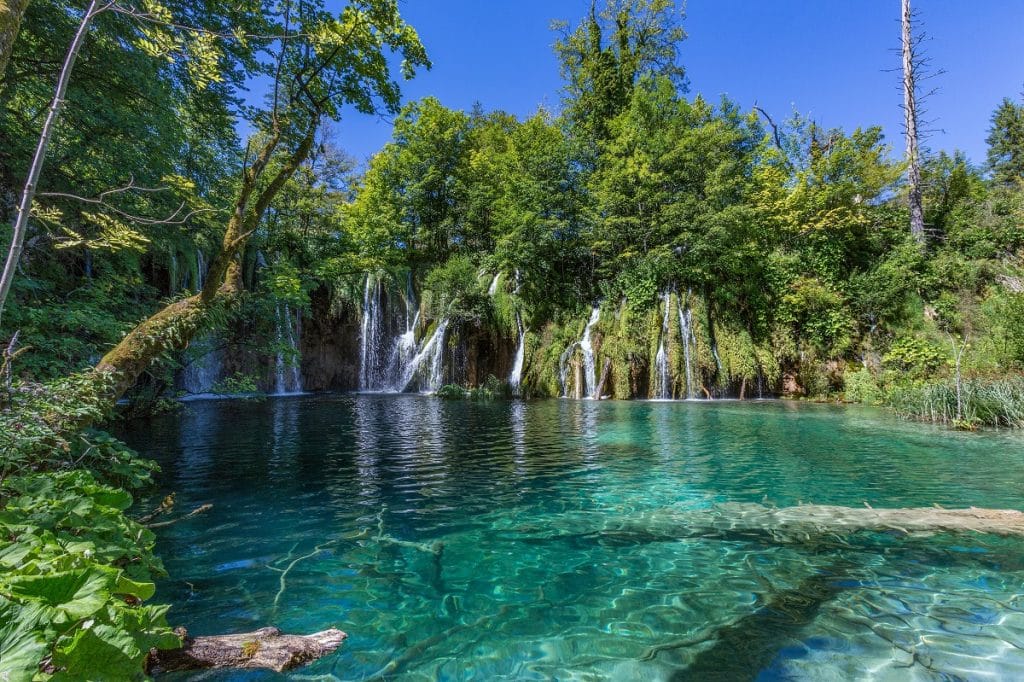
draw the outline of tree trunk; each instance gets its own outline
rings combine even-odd
[[[911,4],[909,0],[902,0],[902,50],[905,127],[908,170],[910,225],[912,235],[919,242],[923,242],[925,238],[920,162],[916,81],[917,61],[915,53]]]
[[[0,90],[2,90],[6,71],[20,27],[21,21],[28,4],[28,0],[0,0]]]
[[[185,635],[182,648],[167,650],[151,649],[147,663],[147,673],[152,674],[179,671],[220,668],[265,669],[281,672],[309,663],[335,651],[347,637],[345,633],[334,628],[304,636],[283,634],[276,627],[267,627],[248,633],[191,638]]]
[[[808,504],[779,508],[753,503],[729,502],[705,510],[683,511],[657,510],[624,519],[620,522],[612,520],[599,532],[603,535],[620,535],[641,534],[645,536],[681,538],[697,537],[730,539],[739,536],[755,535],[781,542],[802,542],[812,538],[868,532],[893,531],[909,534],[954,533],[979,533],[1006,536],[1024,537],[1024,511],[981,508],[949,509],[935,507],[882,509]]]
[[[241,273],[237,258],[276,195],[310,153],[319,121],[315,116],[309,123],[306,134],[271,180],[260,192],[250,209],[251,199],[268,164],[281,139],[280,131],[275,129],[251,165],[244,172],[240,191],[223,237],[221,249],[211,262],[203,290],[198,294],[168,305],[138,325],[101,359],[96,368],[97,372],[105,378],[103,389],[105,398],[113,403],[132,387],[145,370],[165,352],[183,350],[201,328],[210,310],[217,305],[226,304],[241,291]]]

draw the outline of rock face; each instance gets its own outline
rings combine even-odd
[[[506,381],[511,373],[516,348],[514,339],[505,338],[491,329],[470,323],[463,323],[453,330],[449,340],[449,347],[446,353],[446,383],[454,383],[469,387],[478,387],[485,383],[490,375],[502,381]]]
[[[301,369],[304,391],[350,391],[359,389],[360,336],[361,328],[359,311],[350,304],[343,305],[340,310],[332,309],[329,293],[324,287],[313,292],[311,299],[311,314],[305,319],[299,345],[302,358]]]

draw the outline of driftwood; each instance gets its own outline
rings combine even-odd
[[[346,633],[333,628],[308,635],[286,635],[274,627],[265,627],[250,633],[197,637],[193,638],[179,630],[179,634],[183,634],[183,645],[180,649],[150,651],[146,672],[151,674],[177,671],[218,668],[265,669],[281,672],[309,663],[335,651],[347,637]]]
[[[906,534],[957,533],[977,533],[1024,537],[1024,512],[981,508],[951,509],[937,507],[882,509],[809,504],[778,508],[752,503],[723,503],[709,510],[652,512],[607,526],[602,533],[630,532],[639,531],[675,537],[723,537],[747,534],[765,534],[782,540],[875,531],[894,531]]]

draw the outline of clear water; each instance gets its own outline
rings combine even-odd
[[[337,625],[351,636],[338,653],[289,675],[288,679],[829,680],[1024,679],[1024,542],[988,537],[901,538],[879,534],[782,544],[755,537],[719,539],[673,537],[671,524],[643,525],[665,511],[702,509],[721,501],[899,506],[942,504],[1019,508],[1024,506],[1024,440],[1013,434],[958,434],[900,422],[875,411],[782,403],[603,402],[569,401],[471,403],[416,396],[362,395],[190,403],[182,414],[129,425],[126,436],[137,449],[161,462],[160,493],[176,491],[181,510],[211,501],[213,511],[161,531],[159,548],[171,577],[161,583],[158,598],[174,604],[170,619],[197,634],[246,631],[272,623],[299,634]],[[193,678],[224,680],[285,679],[271,673],[222,672]],[[631,531],[613,531],[632,519]]]

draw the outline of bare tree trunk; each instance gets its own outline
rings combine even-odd
[[[910,0],[902,0],[902,49],[905,128],[908,171],[910,223],[911,233],[918,242],[923,242],[925,238],[919,147],[917,86],[916,82],[917,60],[915,55],[911,4]]]
[[[20,28],[21,21],[28,4],[28,0],[0,0],[0,88],[2,90],[6,69],[13,51],[13,46]]]
[[[91,1],[83,17],[63,63],[55,92],[38,143],[23,190],[12,232],[12,239],[8,254],[0,280],[0,320],[19,263],[36,188],[51,137],[58,120],[73,67],[85,38],[92,20],[98,13],[105,10],[106,6],[100,7],[98,0]],[[16,20],[20,23],[20,14]]]

